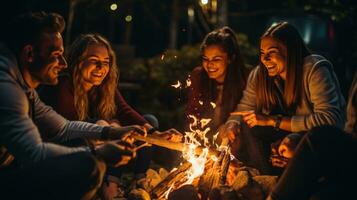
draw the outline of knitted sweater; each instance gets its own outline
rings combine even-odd
[[[291,124],[292,132],[298,132],[310,130],[311,128],[323,125],[331,125],[336,126],[342,129],[345,122],[345,101],[340,89],[338,80],[333,70],[333,67],[331,63],[323,57],[319,55],[310,55],[304,58],[303,73],[303,86],[300,105],[298,105],[294,115],[291,118]],[[240,102],[237,106],[236,111],[244,111],[253,110],[259,113],[267,114],[269,115],[271,111],[267,110],[257,110],[256,102],[259,101],[256,97],[256,84],[258,68],[257,66],[251,73],[248,79],[248,82],[242,98]],[[240,120],[240,116],[232,116],[227,120]]]

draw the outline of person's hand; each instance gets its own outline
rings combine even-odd
[[[241,115],[244,122],[251,128],[255,126],[274,126],[275,124],[275,122],[272,116],[267,115],[263,114],[258,114],[253,111],[240,111],[238,112],[232,112],[231,115]]]
[[[153,134],[153,135],[158,136],[166,140],[168,140],[172,142],[181,142],[183,137],[182,133],[181,133],[175,129],[173,128],[168,130],[167,130],[163,132],[155,131]]]
[[[233,143],[238,135],[240,131],[240,127],[239,122],[232,121],[225,124],[221,129],[220,127],[219,133],[219,137],[222,141],[224,138],[228,138],[229,142]]]
[[[112,121],[110,121],[109,124],[111,127],[121,127],[120,123],[118,121],[114,120]]]
[[[97,158],[103,160],[106,164],[110,166],[115,167],[121,166],[127,164],[130,160],[136,156],[136,154],[133,146],[123,141],[118,143],[112,142],[108,142],[96,148],[95,151]]]
[[[286,158],[282,156],[276,155],[272,155],[270,158],[272,165],[272,166],[281,168],[285,168],[287,166],[289,159]]]
[[[236,159],[234,159],[230,162],[226,178],[226,181],[229,186],[233,185],[234,182],[236,178],[239,171],[240,166],[241,168],[241,163],[238,163],[240,162]]]
[[[98,120],[94,123],[101,126],[110,126],[109,122],[108,122],[105,120]]]

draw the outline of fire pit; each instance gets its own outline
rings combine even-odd
[[[205,126],[209,123],[210,119],[197,120],[194,116],[189,116],[193,118],[193,122],[190,126],[190,132],[185,132],[184,143],[178,143],[172,142],[153,136],[147,136],[135,135],[134,138],[151,144],[182,152],[184,160],[184,162],[165,176],[159,183],[156,183],[154,187],[146,188],[146,200],[149,195],[151,199],[182,199],[184,196],[186,200],[191,199],[196,197],[200,199],[208,199],[209,195],[211,199],[220,199],[219,195],[223,194],[230,195],[230,199],[237,199],[243,196],[252,196],[255,198],[244,198],[247,199],[262,199],[268,191],[269,192],[276,181],[276,177],[266,176],[260,176],[257,170],[245,167],[242,163],[232,156],[227,141],[223,139],[219,147],[215,142],[217,135],[214,136],[212,143],[209,143],[205,135],[210,130]],[[227,182],[227,175],[230,169],[234,177],[230,178],[230,182]],[[153,179],[153,177],[146,177],[148,180]],[[199,129],[193,128],[199,126]],[[271,185],[269,186],[260,186],[262,185]]]

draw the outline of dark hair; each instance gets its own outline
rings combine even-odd
[[[287,51],[287,64],[286,68],[287,72],[284,89],[284,99],[285,109],[290,113],[294,113],[298,104],[300,103],[303,84],[302,82],[303,64],[305,57],[311,54],[311,53],[305,44],[297,29],[292,25],[286,22],[279,22],[281,23],[274,24],[266,30],[266,32],[262,35],[261,40],[264,38],[269,37],[279,42],[286,47]],[[274,81],[274,77],[269,77],[268,73],[266,68],[262,62],[260,62],[260,65],[257,78],[257,106],[258,110],[265,109],[270,110],[279,104],[276,96],[273,91]]]
[[[246,85],[246,74],[248,74],[248,71],[244,64],[240,51],[235,33],[231,28],[226,26],[219,29],[213,31],[207,34],[203,41],[201,45],[201,54],[206,47],[213,45],[218,45],[227,53],[228,57],[228,64],[224,81],[223,90],[223,97],[222,95],[223,104],[222,113],[220,121],[221,122],[225,121],[229,114],[235,107],[240,100],[242,96],[243,91]],[[208,100],[213,101],[217,98],[217,84],[215,80],[209,78],[206,72],[202,69],[201,76],[201,80],[200,89],[203,95],[203,98]]]
[[[12,50],[17,54],[22,50],[22,48],[28,44],[33,44],[37,42],[40,37],[42,33],[51,33],[58,32],[62,33],[65,27],[65,22],[62,16],[56,13],[36,12],[31,12],[29,13],[23,14],[16,17],[12,20],[10,20],[3,34],[4,41],[8,46]]]

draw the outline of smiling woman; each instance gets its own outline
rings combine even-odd
[[[250,74],[247,85],[242,98],[236,109],[226,124],[226,134],[233,136],[229,138],[241,137],[248,138],[256,145],[247,145],[241,150],[250,153],[254,151],[256,155],[250,154],[250,161],[254,162],[255,167],[259,168],[264,172],[269,172],[270,165],[268,161],[270,153],[270,144],[277,140],[281,139],[291,132],[300,132],[304,133],[312,128],[324,125],[330,125],[342,128],[345,120],[345,101],[340,90],[339,83],[333,70],[332,63],[321,56],[310,53],[296,28],[286,22],[282,22],[271,26],[261,37],[260,46],[260,63]],[[241,130],[239,128],[240,121],[244,123]],[[257,148],[257,145],[262,148]]]
[[[201,66],[195,68],[191,74],[191,81],[192,83],[189,89],[188,101],[186,109],[186,125],[188,130],[191,118],[190,116],[194,116],[198,119],[208,118],[212,120],[206,125],[211,129],[206,135],[209,140],[213,141],[213,135],[216,134],[219,128],[225,121],[229,117],[229,113],[232,112],[242,96],[243,91],[245,87],[249,71],[246,67],[243,61],[238,44],[236,36],[233,30],[228,27],[223,27],[207,34],[201,45],[201,53],[202,59]]]

